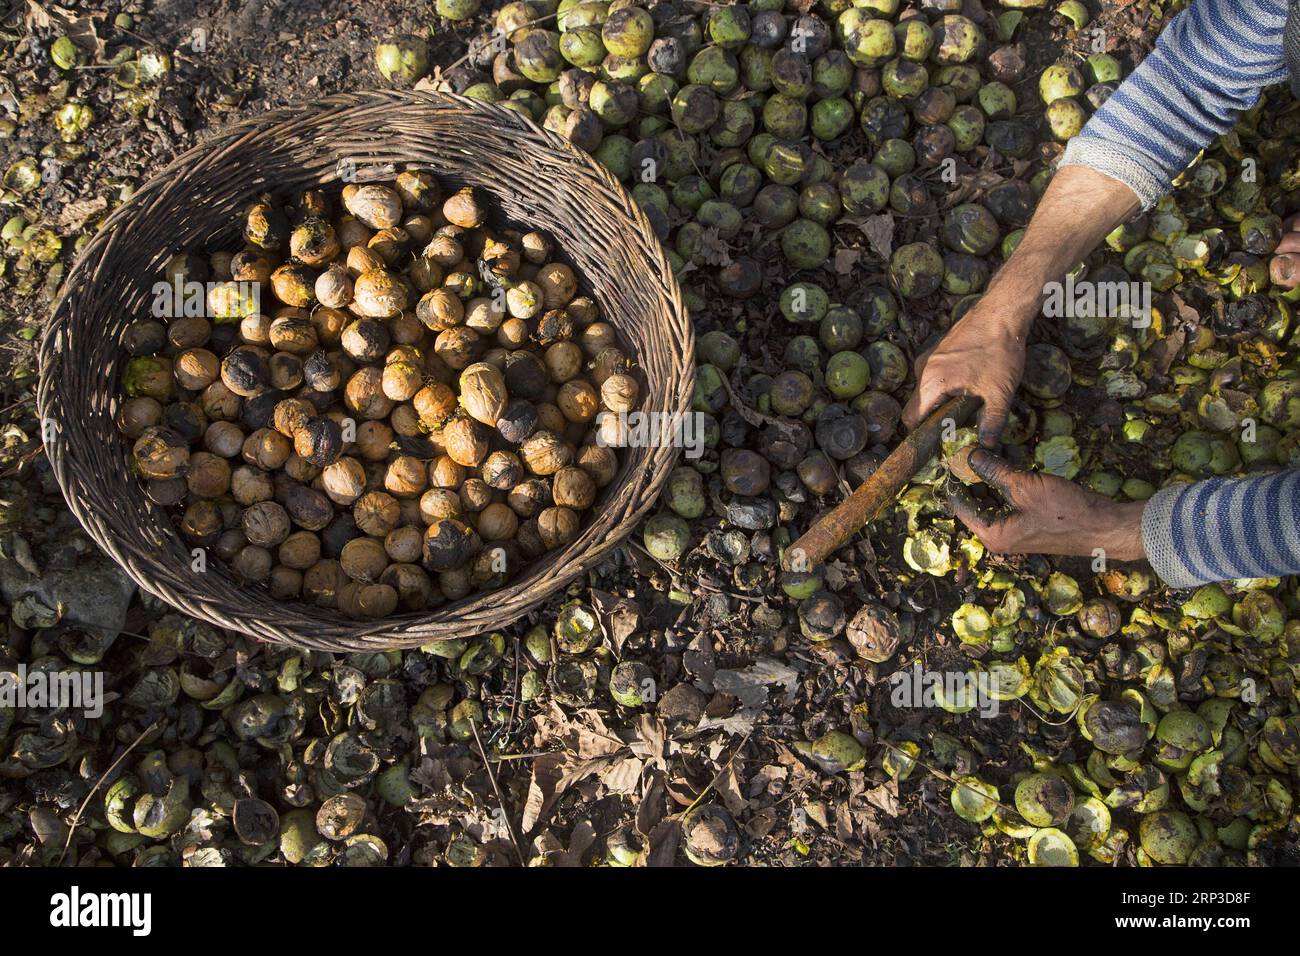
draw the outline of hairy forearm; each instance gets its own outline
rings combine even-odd
[[[1128,186],[1088,167],[1073,166],[1060,170],[1051,180],[1018,247],[990,284],[984,300],[995,306],[986,312],[990,320],[1004,323],[1007,329],[1018,335],[1025,335],[1040,310],[1047,283],[1058,281],[1088,255],[1108,233],[1139,210],[1139,199]]]

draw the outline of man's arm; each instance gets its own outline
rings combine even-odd
[[[1173,587],[1187,587],[1209,582],[1246,578],[1284,576],[1300,573],[1300,470],[1290,470],[1235,479],[1213,479],[1163,488],[1147,502],[1142,516],[1141,531],[1147,557],[1159,577]]]
[[[970,468],[1003,498],[1009,510],[999,517],[983,516],[965,493],[952,496],[953,512],[995,553],[1034,553],[1089,556],[1102,552],[1108,560],[1131,561],[1146,558],[1158,576],[1171,587],[1189,587],[1210,582],[1300,574],[1300,468],[1233,479],[1219,478],[1167,486],[1145,502],[1117,502],[1057,477],[1016,469],[994,454],[980,448],[968,457]]]
[[[1087,166],[1129,186],[1147,209],[1169,190],[1172,181],[1211,140],[1233,128],[1239,115],[1257,102],[1262,88],[1288,79],[1282,52],[1282,37],[1287,14],[1287,0],[1194,0],[1160,35],[1154,49],[1088,122],[1083,131],[1069,142],[1059,166]]]
[[[903,419],[910,429],[951,394],[969,394],[981,397],[980,439],[988,447],[997,443],[1023,370],[1025,345],[1029,330],[1040,310],[1046,283],[1060,280],[1066,272],[1082,261],[1104,236],[1138,210],[1138,198],[1129,186],[1083,165],[1062,170],[1051,180],[1018,247],[996,276],[977,305],[952,327],[935,349],[916,360],[917,387],[904,410]]]
[[[980,438],[985,445],[995,444],[1022,374],[1027,331],[1038,313],[1045,283],[1058,280],[1084,258],[1106,234],[1140,206],[1152,206],[1200,149],[1233,126],[1239,114],[1258,100],[1260,88],[1286,79],[1281,40],[1287,12],[1285,0],[1196,0],[1162,32],[1154,50],[1088,122],[1081,134],[1072,139],[1018,249],[999,272],[978,304],[947,333],[940,344],[916,361],[917,389],[904,410],[904,421],[911,428],[950,395],[964,393],[981,397]],[[1288,255],[1274,262],[1275,277],[1288,269],[1300,272]],[[1300,238],[1286,238],[1280,252],[1300,254]],[[1294,285],[1288,272],[1281,284]]]

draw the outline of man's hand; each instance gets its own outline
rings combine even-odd
[[[963,394],[978,396],[983,402],[979,420],[980,441],[987,446],[995,445],[1007,420],[1015,392],[1023,373],[1025,362],[1025,323],[1008,320],[993,313],[999,305],[986,298],[954,325],[935,347],[918,357],[915,363],[917,386],[903,411],[903,420],[909,429],[913,428],[948,397]]]
[[[1284,233],[1270,262],[1270,273],[1273,284],[1290,289],[1300,284],[1300,214],[1287,219],[1284,224]]]
[[[968,495],[955,495],[950,502],[955,514],[992,552],[1092,556],[1099,548],[1108,560],[1135,561],[1145,557],[1140,526],[1144,502],[1119,503],[1055,476],[1017,470],[1002,459],[982,448],[969,454],[970,468],[1006,500],[1011,513],[990,519],[980,515]]]

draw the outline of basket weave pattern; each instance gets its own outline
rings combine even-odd
[[[41,344],[38,402],[49,460],[69,506],[89,534],[143,589],[192,616],[268,640],[336,652],[408,647],[503,627],[596,563],[628,534],[654,501],[677,457],[674,447],[623,448],[619,475],[605,490],[576,541],[533,562],[521,577],[502,588],[430,610],[367,622],[348,619],[331,609],[273,599],[264,589],[240,584],[213,556],[204,572],[193,572],[191,546],[179,536],[167,511],[149,501],[129,465],[129,445],[114,427],[125,355],[118,342],[130,321],[147,315],[165,262],[178,251],[240,249],[239,218],[256,195],[267,190],[281,197],[307,188],[339,186],[339,162],[428,168],[448,191],[466,184],[483,189],[494,218],[547,231],[636,358],[644,395],[639,411],[675,415],[687,411],[694,382],[692,325],[662,248],[638,206],[603,167],[556,136],[511,111],[458,96],[424,93],[377,92],[330,97],[310,108],[272,111],[233,126],[175,160],[112,215],[72,267]]]

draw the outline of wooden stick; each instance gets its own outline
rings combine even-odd
[[[849,497],[816,521],[811,528],[785,551],[783,566],[788,571],[810,571],[847,542],[849,538],[877,516],[897,495],[907,483],[930,459],[938,448],[944,431],[961,427],[979,407],[980,399],[963,395],[947,400],[928,416]]]

